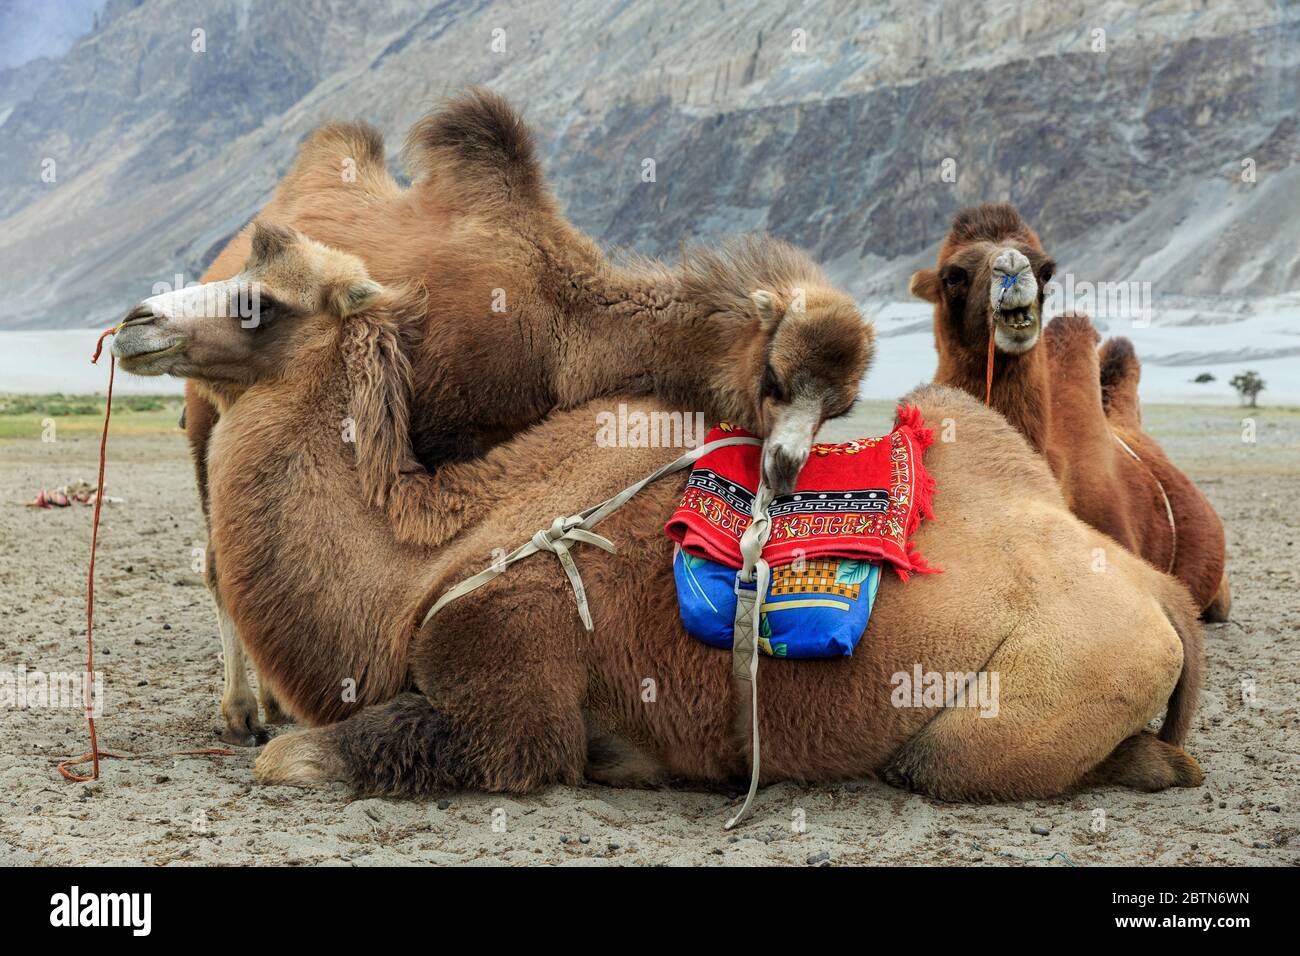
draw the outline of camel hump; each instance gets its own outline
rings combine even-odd
[[[349,122],[330,122],[316,128],[303,140],[293,165],[277,190],[276,199],[282,203],[291,202],[301,197],[334,190],[342,183],[358,182],[372,189],[396,187],[387,170],[383,136],[375,127],[363,121]]]
[[[359,168],[378,166],[385,169],[385,146],[382,134],[372,125],[364,121],[331,122],[318,127],[304,141],[300,151],[300,157],[310,157],[323,153],[333,158],[341,156],[353,160]]]
[[[1048,338],[1063,347],[1080,346],[1095,350],[1100,340],[1100,336],[1087,313],[1071,311],[1054,317],[1044,331]]]
[[[1100,375],[1103,403],[1107,417],[1112,423],[1137,430],[1141,424],[1140,403],[1138,393],[1141,367],[1132,342],[1127,337],[1114,337],[1105,341],[1100,350]]]
[[[410,130],[402,153],[414,185],[429,184],[439,189],[453,190],[469,200],[501,200],[535,202],[543,195],[543,178],[535,153],[532,135],[518,112],[502,96],[481,88],[472,88],[423,117]]]

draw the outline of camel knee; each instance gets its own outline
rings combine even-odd
[[[374,796],[422,797],[445,791],[469,788],[501,792],[528,792],[553,782],[578,783],[585,751],[580,714],[571,727],[553,727],[537,715],[504,715],[501,721],[458,717],[434,706],[424,694],[407,692],[386,703],[367,707],[353,716],[328,728],[329,738],[320,745],[332,748],[331,768],[338,767],[355,793]]]

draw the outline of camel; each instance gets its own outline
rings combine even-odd
[[[259,668],[284,704],[311,727],[272,739],[254,767],[261,783],[313,786],[341,779],[361,793],[416,796],[456,787],[525,793],[555,782],[648,786],[675,779],[712,787],[733,783],[747,766],[746,741],[736,733],[730,655],[690,639],[679,624],[665,521],[683,491],[685,475],[653,483],[598,526],[618,547],[611,557],[575,546],[596,627],[583,630],[565,576],[539,553],[420,624],[437,597],[540,527],[610,496],[676,456],[676,449],[603,446],[593,438],[601,402],[561,411],[481,457],[427,473],[394,465],[413,456],[405,410],[412,407],[417,343],[399,330],[423,319],[403,290],[338,295],[324,289],[374,289],[359,260],[296,236],[290,244],[256,242],[244,281],[266,284],[273,299],[282,274],[314,277],[319,313],[286,316],[279,336],[242,337],[227,319],[177,317],[179,309],[136,309],[113,345],[125,363],[198,378],[235,361],[250,374],[213,429],[209,473],[213,532],[224,598]],[[977,801],[1045,797],[1104,782],[1148,789],[1199,785],[1203,772],[1182,747],[1194,712],[1202,655],[1196,611],[1181,584],[1123,551],[1098,573],[1088,563],[1104,537],[1071,515],[1046,465],[1001,416],[956,390],[930,386],[909,397],[929,421],[955,420],[963,440],[932,445],[925,460],[939,487],[940,520],[923,526],[914,543],[944,573],[882,583],[869,631],[852,657],[812,662],[761,661],[763,780],[831,781],[874,776],[943,799]],[[784,406],[819,403],[829,416],[858,375],[822,361],[816,318],[787,314],[775,325],[768,366],[755,366],[746,427],[769,436]],[[451,540],[436,546],[404,539],[373,493],[376,484],[428,501],[418,484],[453,481],[477,511]],[[1001,675],[998,720],[966,707],[916,707],[897,699],[895,683],[915,668],[976,678],[976,671]],[[779,427],[789,457],[803,457],[819,416],[808,416],[806,437]],[[358,425],[355,451],[338,437],[337,422],[350,413]],[[630,395],[617,398],[647,415],[663,406]],[[1159,736],[1143,731],[1167,707]]]
[[[278,703],[291,716],[313,722],[337,719],[354,704],[387,699],[401,688],[401,668],[377,668],[362,656],[336,653],[346,635],[365,636],[361,652],[402,648],[409,640],[409,610],[367,624],[365,609],[377,601],[348,542],[368,524],[381,519],[389,546],[388,574],[437,551],[513,493],[518,476],[482,462],[450,462],[429,473],[416,459],[410,437],[422,379],[413,360],[442,329],[429,325],[423,291],[408,285],[386,289],[370,278],[362,261],[288,229],[258,222],[254,228],[249,259],[235,278],[151,297],[130,311],[112,347],[124,370],[138,374],[170,374],[200,382],[224,403],[206,463],[212,547],[222,606]],[[658,359],[679,366],[662,380],[680,383],[676,396],[711,420],[725,420],[759,436],[773,435],[764,450],[762,471],[775,494],[790,490],[823,421],[849,411],[872,355],[874,331],[852,307],[811,287],[803,310],[786,309],[767,289],[733,297],[733,307],[749,313],[719,312],[660,339]],[[307,636],[331,675],[341,666],[361,684],[354,701],[321,693],[320,672],[285,652],[283,644]],[[709,281],[747,282],[756,246],[736,248],[730,268],[715,256],[706,257]],[[246,482],[260,488],[276,475],[283,487],[307,481],[314,491],[297,490],[269,507],[255,505]],[[235,299],[251,289],[262,304],[259,326],[251,330],[232,317]],[[280,449],[273,459],[251,460],[242,445],[261,451],[264,439]],[[315,593],[316,615],[298,615],[303,585]],[[257,438],[222,438],[250,421]],[[321,550],[336,551],[333,571],[317,567]],[[530,461],[530,472],[550,471],[546,458]],[[288,433],[270,438],[275,422],[291,422]],[[392,581],[391,596],[409,590],[409,581]],[[595,443],[599,421],[592,412],[588,437]],[[329,490],[340,483],[349,490],[343,497]],[[288,535],[298,544],[280,549]]]
[[[768,326],[788,309],[806,314],[843,347],[831,356],[848,371],[865,368],[859,346],[860,314],[851,298],[832,288],[814,263],[791,246],[767,238],[746,238],[717,249],[689,248],[676,268],[644,259],[615,264],[563,216],[544,181],[528,128],[504,99],[475,89],[427,115],[411,129],[403,152],[413,185],[404,191],[388,172],[381,135],[366,124],[328,124],[308,137],[291,169],[255,222],[263,226],[282,225],[361,259],[372,279],[385,285],[411,285],[422,294],[423,318],[409,356],[415,378],[408,406],[414,457],[402,467],[448,468],[476,458],[493,445],[540,421],[554,409],[573,408],[601,395],[652,394],[680,410],[709,410],[719,419],[738,421],[745,416],[771,337],[752,333],[756,314]],[[225,661],[224,740],[241,744],[265,742],[236,632],[222,599],[214,543],[210,533],[206,578],[216,605]],[[186,426],[203,510],[209,512],[210,431],[244,381],[212,375],[187,382]],[[418,502],[397,516],[399,534],[432,544],[447,540],[470,516],[474,502],[452,495],[429,507]],[[258,226],[250,223],[218,256],[201,283],[231,282],[251,253]],[[258,681],[269,721],[286,719],[264,681]],[[794,431],[807,430],[797,416],[822,412],[790,405]],[[845,386],[842,407],[857,393]],[[783,483],[795,477],[787,461]]]
[[[1137,388],[1140,367],[1129,339],[1110,338],[1098,355],[1099,336],[1086,317],[1072,313],[1055,318],[1043,332],[1042,315],[1045,288],[1057,268],[1033,231],[1010,204],[987,204],[959,212],[939,253],[937,267],[913,273],[910,292],[933,305],[938,366],[934,381],[990,401],[1046,459],[1072,511],[1084,521],[1184,583],[1208,621],[1226,621],[1230,606],[1223,525],[1202,492],[1170,462],[1156,442],[1142,431]]]

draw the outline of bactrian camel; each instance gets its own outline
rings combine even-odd
[[[1230,603],[1222,523],[1203,493],[1171,463],[1154,440],[1142,431],[1137,386],[1140,368],[1129,339],[1110,338],[1098,356],[1098,335],[1085,316],[1071,314],[1054,318],[1042,335],[1045,288],[1057,268],[1034,232],[1009,204],[988,204],[960,211],[939,251],[937,267],[916,272],[911,279],[912,294],[933,303],[938,366],[935,381],[990,400],[1047,460],[1074,514],[1185,584],[1208,620],[1226,621]],[[993,361],[991,389],[986,378],[989,360]]]
[[[401,669],[380,673],[362,658],[337,656],[337,647],[351,639],[362,650],[403,647],[411,635],[406,613],[370,619],[365,608],[380,598],[358,573],[351,544],[369,521],[382,518],[391,547],[389,575],[401,589],[407,562],[424,560],[514,494],[513,480],[487,461],[453,462],[428,472],[416,461],[409,436],[418,398],[420,341],[441,331],[427,323],[423,292],[404,286],[385,291],[358,260],[282,227],[256,225],[250,258],[236,277],[149,298],[130,312],[112,347],[127,372],[185,376],[223,397],[222,415],[212,433],[206,465],[212,548],[223,607],[279,703],[292,716],[313,722],[339,718],[357,702],[383,701],[403,687]],[[791,488],[822,423],[849,410],[871,357],[874,331],[852,307],[814,292],[800,312],[780,306],[776,293],[756,289],[750,298],[736,292],[732,311],[719,311],[688,329],[660,353],[713,372],[677,393],[687,408],[768,437],[762,465],[769,485],[778,495]],[[355,701],[323,692],[315,673],[283,649],[309,632],[329,669],[341,667],[357,681]],[[727,269],[716,256],[706,259],[713,280],[748,284],[755,247],[743,247]],[[274,458],[250,462],[235,423],[251,417],[259,452],[265,440],[279,449]],[[284,497],[268,509],[247,495],[278,473]],[[234,303],[243,294],[263,303],[257,328],[246,328]],[[288,595],[305,586],[315,593],[316,614],[304,619]],[[295,433],[273,438],[266,429],[285,418],[270,406],[291,407]],[[286,534],[321,556],[293,555],[275,545]],[[542,458],[530,463],[534,472],[564,475],[566,468]],[[490,489],[483,482],[496,471],[502,480]],[[592,443],[601,428],[592,411]],[[341,484],[344,498],[326,489]]]
[[[430,469],[452,469],[558,409],[571,408],[604,394],[653,394],[675,409],[739,421],[763,372],[771,337],[755,333],[758,309],[749,294],[760,290],[768,319],[790,309],[820,320],[827,348],[844,341],[849,350],[837,356],[846,374],[862,367],[864,356],[855,351],[863,321],[851,298],[833,289],[810,259],[784,243],[764,238],[746,238],[719,249],[689,248],[677,267],[646,260],[613,263],[562,215],[544,181],[528,129],[515,111],[496,95],[476,90],[429,114],[410,131],[404,153],[413,186],[403,191],[388,173],[380,134],[364,124],[329,124],[311,135],[258,222],[290,226],[309,237],[357,256],[378,283],[413,287],[421,296],[409,350],[414,382],[409,402],[414,461]],[[207,579],[217,605],[225,657],[224,740],[250,744],[264,740],[239,644],[221,598],[215,550],[210,539]],[[230,380],[212,375],[188,387],[186,425],[205,514],[208,510],[209,435],[218,414],[243,380],[233,367]],[[429,507],[416,503],[399,516],[398,534],[437,544],[464,524],[477,504],[467,497],[450,496]],[[204,283],[233,280],[248,256],[255,235],[252,224],[230,243],[204,276]],[[791,428],[804,429],[804,408],[791,404]],[[785,483],[793,480],[791,461],[775,461]],[[282,715],[263,689],[268,718]],[[839,412],[853,399],[847,388]]]

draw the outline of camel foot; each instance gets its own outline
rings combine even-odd
[[[1180,747],[1168,743],[1151,734],[1141,733],[1123,740],[1104,761],[1088,775],[1084,785],[1112,784],[1126,786],[1148,792],[1163,790],[1172,787],[1198,787],[1204,781],[1204,772],[1196,760]]]
[[[260,785],[281,785],[305,787],[319,787],[345,778],[344,769],[336,745],[327,729],[319,728],[288,733],[271,740],[256,760],[254,767],[255,778]]]
[[[1211,602],[1203,611],[1201,616],[1204,621],[1211,623],[1225,623],[1229,620],[1232,600],[1228,576],[1225,569],[1219,588]]]
[[[256,747],[266,743],[270,738],[268,731],[258,721],[257,702],[250,695],[245,698],[238,698],[223,702],[222,713],[225,723],[225,729],[218,735],[221,742],[240,747]]]

